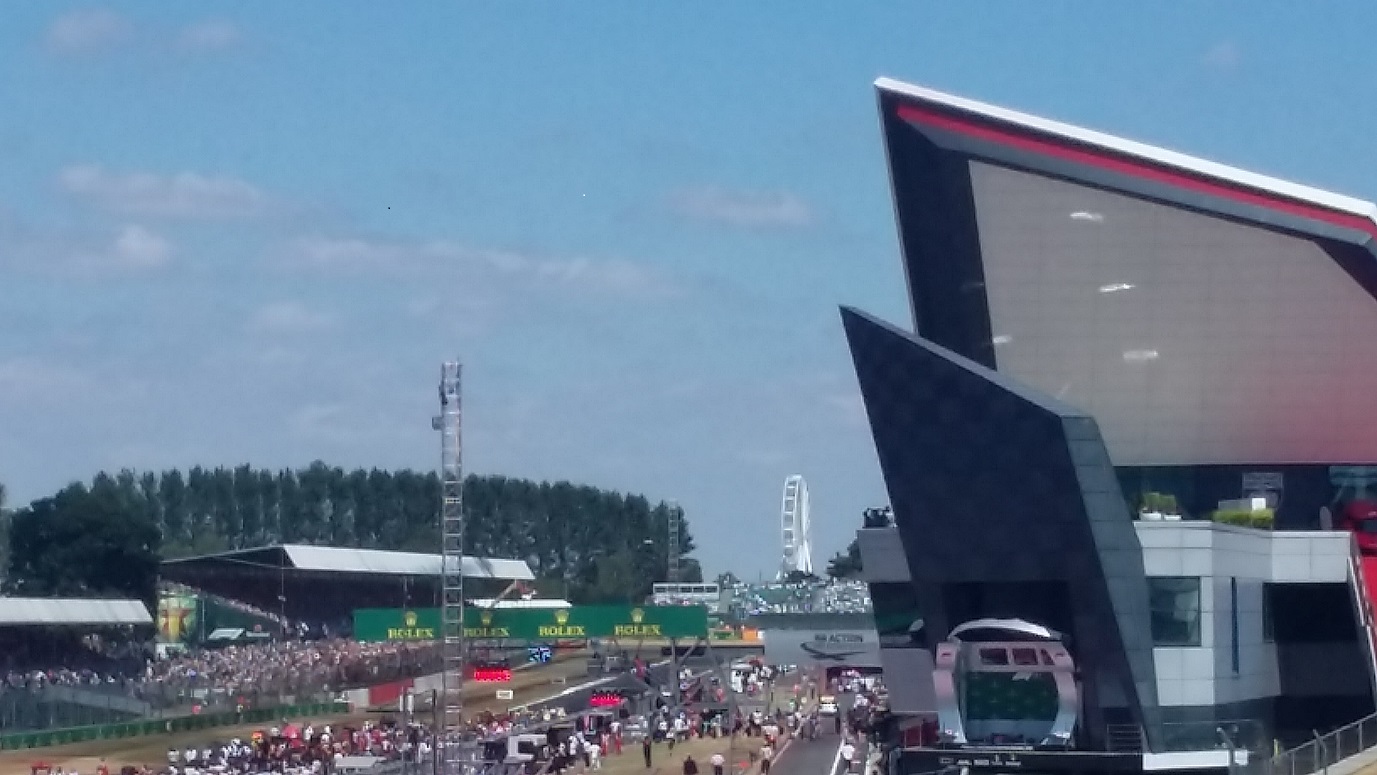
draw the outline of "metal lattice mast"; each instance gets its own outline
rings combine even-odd
[[[445,773],[459,773],[465,756],[463,705],[464,654],[463,619],[464,604],[463,581],[464,525],[463,497],[461,383],[461,363],[448,361],[442,365],[440,388],[440,414],[436,424],[442,435],[441,454],[441,525],[442,648],[444,667],[442,697],[444,708],[443,724]]]
[[[682,513],[677,502],[671,501],[668,506],[668,543],[667,582],[676,583],[680,581],[680,555],[681,517]]]

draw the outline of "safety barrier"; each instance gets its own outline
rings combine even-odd
[[[1308,775],[1321,772],[1343,775],[1363,769],[1377,761],[1377,713],[1363,718],[1323,735],[1317,735],[1314,740],[1265,760],[1253,771],[1268,775]]]
[[[329,702],[247,709],[242,712],[221,712],[77,727],[0,735],[0,750],[20,750],[96,740],[113,740],[244,724],[268,723],[294,717],[337,714],[350,711],[348,703],[334,701]]]

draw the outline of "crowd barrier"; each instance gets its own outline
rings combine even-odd
[[[387,655],[347,666],[308,671],[291,679],[271,678],[243,679],[228,687],[212,678],[182,679],[136,683],[83,684],[75,686],[0,687],[0,735],[122,723],[138,720],[164,720],[189,715],[195,705],[203,713],[232,712],[239,708],[258,709],[338,696],[342,691],[416,678],[433,673],[443,665],[437,649],[424,652]]]
[[[266,724],[296,717],[333,715],[348,712],[350,708],[348,702],[332,701],[314,703],[247,709],[242,712],[217,712],[158,719],[143,719],[134,721],[31,732],[22,732],[0,735],[0,751],[21,750],[97,740],[114,740],[246,724]]]

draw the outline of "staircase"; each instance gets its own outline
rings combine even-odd
[[[1367,659],[1370,684],[1375,697],[1377,694],[1377,607],[1377,564],[1377,557],[1361,555],[1356,540],[1350,546],[1349,581],[1351,596],[1362,631],[1362,642]]]
[[[1119,753],[1140,753],[1145,750],[1143,733],[1141,728],[1135,725],[1125,724],[1111,724],[1106,726],[1106,747],[1110,752]]]

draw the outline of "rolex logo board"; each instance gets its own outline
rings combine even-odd
[[[591,638],[666,639],[707,638],[708,627],[706,608],[701,606],[574,606],[560,609],[510,608],[466,609],[464,616],[464,637],[482,640],[579,640]],[[355,636],[362,641],[419,640],[439,638],[442,628],[439,608],[425,609],[360,609],[355,611]]]

